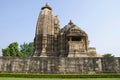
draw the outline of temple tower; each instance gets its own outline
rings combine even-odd
[[[61,29],[60,34],[61,36],[60,40],[62,41],[60,45],[61,45],[60,48],[60,55],[64,57],[78,57],[87,56],[87,54],[86,54],[88,50],[88,35],[80,28],[76,25],[70,20],[70,21],[66,26]]]
[[[56,15],[55,17],[53,14],[52,9],[47,3],[45,6],[41,8],[41,11],[38,17],[38,19],[36,27],[36,31],[34,41],[34,52],[33,56],[43,56],[41,57],[46,56],[53,56],[54,54],[54,37],[56,37],[58,33],[60,28],[59,27],[59,21]]]
[[[52,9],[47,3],[45,6],[41,8],[40,14],[39,14],[37,23],[36,27],[36,31],[34,41],[34,52],[32,56],[48,57],[52,56],[57,57],[92,57],[97,56],[96,51],[97,50],[93,47],[89,47],[89,42],[87,33],[84,31],[70,20],[70,22],[61,29],[60,28],[60,22],[57,16],[54,16]]]

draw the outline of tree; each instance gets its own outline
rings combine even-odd
[[[2,49],[2,55],[5,56],[10,56],[9,48],[5,48],[7,49]]]
[[[32,55],[33,51],[33,42],[29,42],[31,43],[25,43],[21,45],[20,46],[20,51],[25,54],[23,55],[27,57]]]
[[[108,58],[110,57],[114,57],[115,56],[110,53],[105,53],[107,54],[102,55],[103,57]]]
[[[19,51],[18,44],[17,42],[14,42],[10,44],[7,48],[3,49],[2,50],[2,55],[5,56],[23,56],[23,53]]]

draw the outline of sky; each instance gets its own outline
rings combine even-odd
[[[0,0],[0,56],[2,56],[2,48],[6,48],[10,43],[14,42],[18,42],[20,44],[19,45],[24,43],[25,41],[26,43],[33,42],[35,35],[35,30],[38,16],[42,7],[47,3],[52,7],[54,15],[57,15],[60,21],[60,24],[61,28],[68,24],[68,23],[71,19],[73,22],[87,33],[90,41],[90,47],[96,47],[97,54],[98,53],[102,55],[106,53],[112,53],[114,56],[119,57],[120,57],[120,0]]]

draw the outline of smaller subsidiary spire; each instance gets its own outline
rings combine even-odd
[[[42,10],[46,8],[50,9],[48,10],[52,10],[52,9],[48,4],[47,2],[45,6],[41,8]]]

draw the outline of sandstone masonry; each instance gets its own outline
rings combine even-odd
[[[32,57],[26,58],[20,57],[22,58],[18,57],[0,57],[0,72],[9,72],[26,73],[42,73],[40,74],[44,73],[49,74],[49,73],[54,74],[73,74],[71,73],[78,74],[90,74],[107,73],[120,73],[120,58],[102,58],[96,57],[98,58],[94,57],[94,58],[89,57],[73,58],[56,57]]]
[[[36,27],[36,31],[34,41],[34,52],[32,56],[37,57],[35,56],[44,57],[98,57],[98,55],[96,53],[96,49],[94,48],[89,47],[89,42],[87,33],[81,29],[81,28],[76,25],[70,20],[70,22],[61,29],[60,28],[60,22],[57,16],[54,16],[52,8],[47,4],[45,6],[41,8],[40,14],[39,14],[37,23]]]

